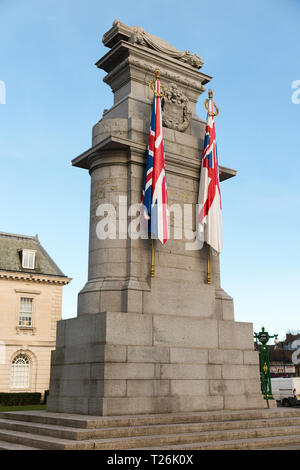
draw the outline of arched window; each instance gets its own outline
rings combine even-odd
[[[28,357],[24,354],[19,354],[12,360],[11,379],[11,387],[14,388],[21,388],[19,389],[29,388],[30,382],[30,361]]]

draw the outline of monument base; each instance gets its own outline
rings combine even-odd
[[[277,408],[277,401],[273,399],[272,400],[268,400],[268,405],[266,400],[264,400],[265,402],[265,408]]]
[[[84,315],[58,322],[57,349],[52,352],[52,360],[50,390],[47,407],[47,411],[107,416],[135,414],[203,411],[226,409],[233,410],[265,408],[265,404],[260,389],[258,369],[258,353],[253,350],[252,331],[252,324],[206,318],[128,313],[104,312],[104,313]]]

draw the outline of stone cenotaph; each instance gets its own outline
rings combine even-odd
[[[52,353],[50,389],[47,411],[106,416],[232,409],[255,409],[264,407],[260,386],[258,353],[254,351],[252,323],[235,322],[233,300],[220,286],[219,256],[211,256],[211,284],[206,283],[206,250],[190,250],[186,247],[196,223],[192,218],[198,196],[201,158],[206,123],[196,115],[196,103],[211,78],[200,71],[203,63],[199,55],[180,51],[161,39],[148,33],[140,27],[130,27],[116,20],[103,38],[104,45],[111,49],[95,64],[107,73],[103,81],[113,89],[114,105],[103,113],[103,117],[93,128],[92,147],[72,161],[73,166],[89,170],[91,179],[89,254],[88,281],[79,294],[77,317],[58,322],[56,350]],[[130,218],[130,207],[141,202],[153,93],[149,86],[158,68],[160,72],[160,81],[165,90],[163,106],[163,130],[169,205],[182,209],[182,219],[189,223],[182,237],[171,236],[179,230],[178,220],[171,211],[170,217],[171,237],[164,246],[155,240],[155,277],[150,276],[151,254],[151,240],[127,236],[127,222]],[[99,223],[109,216],[102,211],[105,203],[116,208],[116,236],[104,239],[99,236]],[[220,166],[220,180],[224,181],[236,175],[235,170]],[[221,191],[227,190],[222,182]]]

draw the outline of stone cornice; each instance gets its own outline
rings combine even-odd
[[[131,160],[138,164],[145,166],[145,161],[144,157],[146,150],[146,146],[137,142],[133,142],[128,139],[115,136],[109,136],[98,144],[77,157],[72,161],[72,165],[90,170],[90,172],[99,167],[116,164],[128,165],[128,157],[126,154],[117,157],[114,151],[130,149],[132,155]],[[166,163],[171,164],[173,168],[168,168],[168,172],[181,176],[187,172],[192,172],[189,176],[196,180],[199,180],[200,159],[198,160],[191,158],[185,158],[180,154],[177,155],[174,151],[166,151],[165,154]],[[220,176],[220,180],[223,181],[235,176],[237,172],[236,170],[220,166],[219,165]],[[140,159],[134,158],[134,154],[142,156]],[[117,158],[117,162],[113,160]],[[109,151],[112,151],[111,156]]]
[[[174,66],[168,71],[163,61],[159,68],[161,79],[167,79],[181,84],[187,87],[192,88],[202,93],[206,89],[204,85],[210,81],[212,77],[206,74],[190,71],[192,70],[187,70],[185,75],[182,74],[182,67],[178,68],[178,72],[176,74],[176,66]],[[154,76],[157,66],[155,66],[142,59],[142,57],[138,58],[131,57],[129,56],[124,59],[113,68],[103,79],[104,82],[109,84],[113,81],[115,77],[119,77],[120,73],[124,71],[127,67],[135,67],[139,70],[144,70],[150,73]],[[111,53],[109,53],[96,63],[97,67],[104,68],[105,61]],[[130,45],[124,44],[126,48],[130,49]],[[129,75],[126,80],[124,77],[125,82],[130,80]],[[144,51],[140,51],[141,54]]]
[[[48,348],[50,347],[54,349],[55,349],[56,341],[54,340],[44,341],[36,339],[30,339],[30,343],[24,345],[24,339],[18,339],[14,338],[8,339],[4,338],[3,341],[6,346],[19,347],[19,348],[24,350],[25,351],[29,349],[29,350],[36,347],[44,347]]]
[[[29,281],[47,284],[51,284],[66,285],[71,282],[72,278],[53,276],[42,275],[37,274],[23,273],[4,271],[0,271],[0,279],[13,280],[19,280],[28,282]]]

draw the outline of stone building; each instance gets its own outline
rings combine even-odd
[[[43,248],[37,237],[0,233],[0,392],[43,392],[49,388],[50,364],[51,350],[55,349],[56,339],[56,322],[61,319],[62,301],[62,288],[71,281],[58,267]]]
[[[299,344],[300,346],[300,334],[294,334],[287,333],[285,340],[281,341],[275,346],[269,346],[270,358],[270,365],[271,377],[299,377],[300,375],[299,353],[300,351]]]

